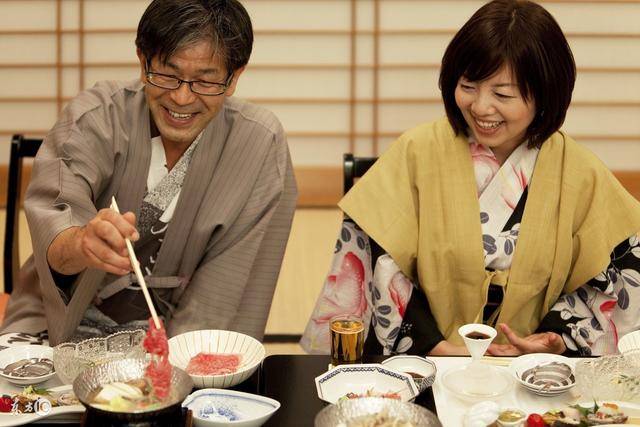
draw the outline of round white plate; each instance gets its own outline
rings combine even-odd
[[[518,383],[529,391],[542,396],[551,396],[561,394],[575,386],[575,360],[560,355],[543,353],[534,353],[520,356],[514,359],[509,366],[510,371]],[[535,385],[527,382],[522,379],[522,373],[539,365],[551,363],[552,362],[564,363],[571,368],[571,376],[568,384],[561,386],[553,386],[546,388],[542,385]]]
[[[445,372],[442,376],[441,382],[449,392],[463,400],[468,401],[493,400],[503,395],[511,390],[514,381],[509,371],[503,368],[480,363],[476,364],[470,363],[465,365],[451,368]]]
[[[10,347],[0,351],[0,376],[12,383],[18,385],[32,385],[41,383],[51,378],[55,375],[55,371],[45,375],[36,377],[16,377],[3,374],[2,369],[6,366],[21,359],[38,358],[47,358],[53,362],[53,348],[48,346],[36,345],[24,345],[20,346]]]

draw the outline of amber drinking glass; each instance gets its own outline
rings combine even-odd
[[[358,316],[339,316],[331,319],[330,324],[331,346],[331,362],[333,366],[344,364],[360,363],[362,359],[364,340],[364,324],[362,318]]]

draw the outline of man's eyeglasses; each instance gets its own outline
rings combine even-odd
[[[192,92],[200,95],[209,96],[215,96],[222,95],[226,90],[230,84],[234,73],[230,73],[227,77],[224,83],[203,81],[204,80],[196,80],[192,81],[184,80],[172,75],[168,75],[149,71],[147,66],[146,77],[148,82],[153,85],[162,89],[175,90],[179,88],[184,83],[188,84]]]

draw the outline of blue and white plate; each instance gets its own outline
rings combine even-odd
[[[378,364],[352,364],[338,366],[315,378],[316,387],[319,398],[330,403],[335,403],[349,393],[354,393],[358,395],[367,395],[377,396],[390,393],[397,393],[402,401],[409,401],[419,394],[416,384],[409,374]]]
[[[280,407],[280,403],[276,400],[262,396],[232,390],[220,389],[201,389],[187,396],[181,406],[191,409],[195,427],[219,427],[232,425],[236,427],[258,427],[265,423]]]

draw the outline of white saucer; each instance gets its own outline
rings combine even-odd
[[[465,365],[452,368],[444,373],[441,380],[446,389],[453,394],[461,399],[466,401],[491,400],[503,395],[511,390],[514,380],[510,373],[505,369],[481,363],[475,364],[470,363]]]

